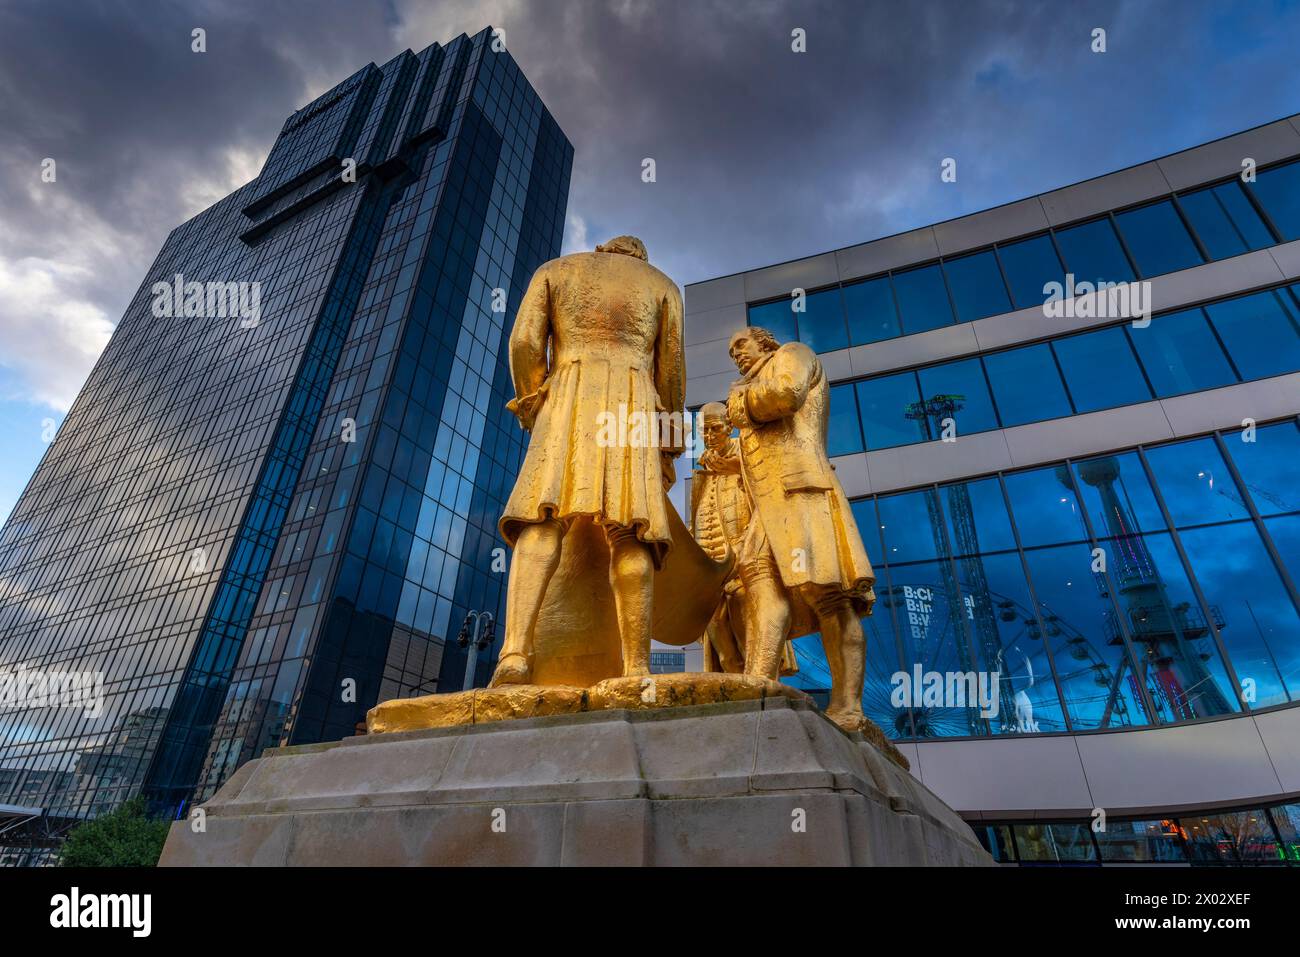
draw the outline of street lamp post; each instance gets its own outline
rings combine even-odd
[[[459,646],[467,649],[467,661],[463,686],[463,690],[470,690],[474,685],[478,651],[489,647],[494,641],[495,618],[491,612],[471,610],[466,616],[458,637]],[[473,632],[471,638],[470,627],[473,620]],[[482,633],[480,636],[480,626],[482,626]]]

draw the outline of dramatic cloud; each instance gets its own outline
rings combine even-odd
[[[18,0],[0,8],[0,363],[8,397],[65,409],[169,230],[256,174],[286,115],[365,64],[493,24],[577,148],[564,248],[585,248],[615,233],[634,232],[645,240],[654,261],[682,283],[847,245],[1049,189],[1295,112],[1290,83],[1298,10],[1285,5],[1218,6],[1194,1],[1071,4],[1018,2],[808,2],[769,0],[505,0],[134,3],[53,4]],[[948,156],[958,161],[958,183],[940,183],[938,166]],[[56,183],[40,181],[41,161],[48,156],[59,164]],[[190,32],[206,29],[208,53],[191,52]],[[806,30],[807,53],[791,52],[791,30]],[[1107,53],[1089,49],[1095,27],[1107,30]],[[640,179],[645,158],[655,159],[656,183]]]

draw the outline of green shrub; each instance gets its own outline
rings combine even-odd
[[[76,826],[69,834],[61,850],[59,862],[62,867],[152,867],[157,865],[169,828],[169,822],[149,817],[142,798],[137,797],[124,803],[111,812]]]

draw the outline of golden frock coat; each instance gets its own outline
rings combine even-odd
[[[829,390],[820,361],[808,346],[797,342],[784,344],[752,370],[733,390],[728,401],[728,416],[739,431],[742,472],[785,587],[792,589],[808,584],[836,587],[850,596],[860,616],[869,613],[875,597],[872,587],[875,578],[848,501],[826,453]]]
[[[635,529],[638,538],[654,545],[656,565],[661,565],[671,540],[662,477],[661,452],[681,453],[681,435],[661,446],[657,412],[682,412],[685,376],[682,346],[682,300],[676,285],[665,274],[639,258],[619,253],[583,252],[548,261],[535,272],[518,312],[508,347],[516,397],[508,406],[532,434],[517,481],[499,522],[502,535],[512,547],[523,525],[551,518],[565,519],[582,515]],[[602,413],[629,424],[624,436]],[[638,414],[645,427],[637,435]]]

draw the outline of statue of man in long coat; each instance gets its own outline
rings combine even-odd
[[[499,522],[501,533],[514,550],[509,575],[504,643],[491,685],[528,684],[533,680],[534,641],[548,588],[560,565],[566,535],[579,523],[579,534],[568,547],[578,555],[576,542],[604,532],[599,552],[586,548],[584,561],[608,548],[607,568],[576,569],[564,586],[572,595],[550,597],[552,608],[577,614],[598,600],[582,589],[593,575],[608,576],[621,645],[623,676],[648,675],[656,571],[663,566],[675,535],[663,486],[684,446],[684,436],[658,433],[659,412],[680,412],[684,402],[681,295],[673,280],[649,264],[644,244],[633,236],[620,236],[588,252],[572,254],[545,263],[535,273],[520,306],[508,347],[516,398],[507,405],[532,434],[519,477]],[[611,414],[633,425],[633,436],[607,436]],[[567,638],[582,641],[581,627],[573,626]]]
[[[796,592],[813,611],[819,625],[832,682],[831,701],[825,715],[847,730],[860,730],[865,722],[861,705],[865,668],[865,640],[860,618],[870,613],[874,600],[874,575],[848,502],[826,453],[829,389],[820,361],[808,346],[797,342],[780,345],[768,330],[751,327],[733,334],[728,350],[743,377],[731,387],[727,403],[728,421],[739,430],[740,467],[759,521],[750,528],[751,539],[742,550],[742,568],[751,565],[743,556],[765,556],[784,588],[768,593]],[[761,633],[749,636],[746,657],[762,661],[766,677],[776,679],[781,646],[790,628],[789,602],[764,616]]]

